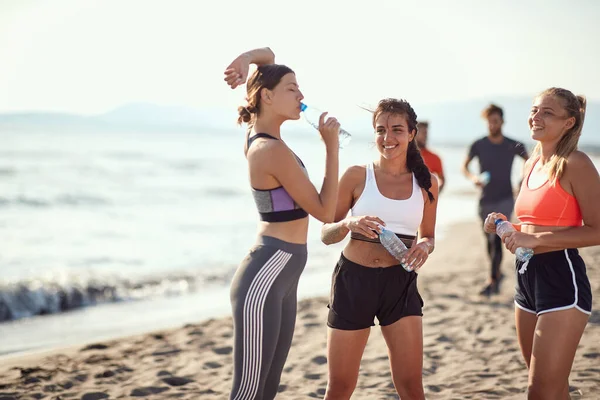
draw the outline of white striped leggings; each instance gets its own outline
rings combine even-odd
[[[269,400],[275,398],[279,385],[280,378],[292,341],[295,324],[297,300],[297,285],[307,259],[306,245],[289,243],[272,237],[260,236],[257,244],[250,251],[237,270],[231,285],[231,298],[234,326],[234,366],[233,385],[229,400]]]

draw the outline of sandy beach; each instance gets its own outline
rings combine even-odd
[[[476,222],[455,225],[420,272],[419,288],[424,300],[424,382],[426,397],[430,399],[523,399],[527,381],[527,373],[519,351],[515,333],[513,295],[514,282],[513,257],[507,252],[502,269],[506,277],[500,294],[484,299],[476,294],[486,278],[488,263],[483,248],[483,236]],[[80,346],[0,359],[0,400],[19,399],[122,399],[137,398],[160,399],[228,399],[232,369],[232,325],[230,317],[205,321],[175,329]],[[325,358],[327,298],[321,297],[300,301],[293,345],[282,377],[279,399],[323,398],[327,381],[327,367]],[[600,399],[600,311],[600,248],[583,249],[594,296],[594,310],[578,350],[571,374],[570,389],[573,398]],[[363,359],[358,384],[353,399],[397,399],[390,376],[386,347],[377,325],[372,331]]]

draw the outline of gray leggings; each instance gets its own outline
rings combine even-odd
[[[297,285],[307,259],[306,245],[289,243],[272,237],[262,235],[238,268],[232,282],[231,291],[234,331],[234,366],[233,385],[230,400],[274,399],[277,393],[281,374],[291,345],[295,325],[297,301]]]

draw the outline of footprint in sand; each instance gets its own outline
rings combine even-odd
[[[453,342],[453,340],[447,336],[442,334],[436,338],[436,341],[441,342]]]
[[[303,319],[313,319],[319,317],[316,314],[312,313],[306,313],[308,314],[301,315],[300,318]]]
[[[97,364],[108,361],[111,361],[112,359],[106,355],[102,354],[94,354],[84,360],[84,363],[89,364]]]
[[[318,365],[323,365],[327,363],[327,358],[324,356],[317,356],[312,359],[311,362]]]
[[[113,371],[109,370],[105,370],[104,372],[94,375],[94,378],[99,379],[109,378],[114,376],[117,374]]]
[[[62,389],[56,385],[52,384],[48,384],[50,385],[45,385],[43,388],[43,392],[48,393],[54,393],[58,391],[61,391]]]
[[[194,329],[187,334],[190,336],[200,336],[204,335],[204,331],[201,329]]]
[[[200,344],[200,348],[204,349],[205,348],[212,346],[216,344],[214,341],[210,341],[206,342],[201,345]]]
[[[80,351],[99,350],[105,350],[109,348],[109,346],[105,344],[99,343],[95,343],[97,344],[91,344],[82,348]]]
[[[232,351],[232,347],[230,346],[224,346],[226,347],[222,347],[216,348],[213,350],[213,352],[220,355],[227,355],[231,353]]]
[[[214,369],[223,367],[222,366],[222,364],[215,362],[206,362],[204,365],[205,368]]]
[[[309,392],[307,396],[311,398],[317,398],[321,399],[324,394],[325,394],[325,390],[324,388],[320,388],[315,392]]]
[[[63,382],[58,384],[64,390],[72,389],[71,388],[75,385],[70,381],[65,381]]]
[[[309,328],[318,327],[322,325],[318,323],[314,323],[314,322],[312,323],[306,323],[305,322],[304,327]]]
[[[158,394],[166,391],[169,390],[169,387],[143,387],[141,388],[137,388],[133,390],[132,391],[130,395],[130,396],[137,397],[149,396],[154,394]]]
[[[82,396],[81,400],[97,400],[106,399],[110,397],[105,393],[101,392],[100,392],[90,392],[92,393],[87,393]]]
[[[175,348],[165,348],[158,351],[152,353],[152,356],[156,357],[163,356],[167,356],[177,354],[181,352],[181,349]]]
[[[306,374],[305,373],[304,378],[311,380],[316,380],[321,379],[322,375],[323,374]]]
[[[582,355],[586,358],[595,359],[600,357],[600,353],[596,352],[592,352],[594,353],[586,353]]]
[[[17,400],[17,398],[15,397],[10,396],[0,395],[0,400]]]
[[[183,386],[189,383],[195,382],[193,379],[185,378],[184,377],[170,376],[171,377],[163,378],[162,381],[170,386]]]
[[[436,393],[438,393],[442,391],[442,390],[443,389],[436,385],[428,385],[424,388],[431,392]]]

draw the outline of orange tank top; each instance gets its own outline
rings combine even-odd
[[[541,186],[531,190],[528,185],[530,176],[537,162],[537,159],[533,164],[527,175],[526,179],[523,180],[520,191],[515,203],[515,214],[522,223],[543,226],[580,226],[583,224],[581,211],[578,202],[574,196],[566,192],[557,179],[553,186],[548,179]]]

